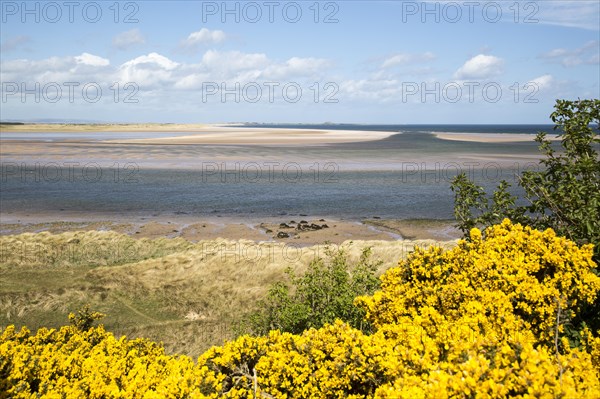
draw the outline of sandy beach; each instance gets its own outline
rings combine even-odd
[[[201,144],[210,145],[309,145],[358,142],[380,140],[391,136],[394,132],[367,131],[351,130],[258,128],[215,125],[187,124],[136,124],[126,125],[116,124],[112,125],[98,124],[75,125],[57,124],[29,124],[25,125],[0,125],[0,133],[16,133],[23,132],[39,133],[66,132],[73,133],[82,132],[173,132],[172,137],[100,140],[101,142],[118,144],[190,145]],[[70,139],[77,140],[77,136]]]
[[[440,139],[444,140],[468,142],[489,143],[500,143],[523,142],[533,142],[536,136],[537,135],[531,134],[496,133],[477,134],[479,133],[436,133],[435,136]],[[547,138],[553,141],[560,140],[560,137],[555,135],[548,135]]]
[[[151,144],[174,145],[195,145],[199,144],[212,145],[218,144],[223,145],[310,145],[357,142],[379,140],[392,136],[393,132],[355,131],[335,130],[282,129],[248,128],[240,128],[216,126],[211,126],[201,130],[197,130],[198,134],[146,139],[114,140],[107,140],[108,143],[129,144]]]
[[[192,242],[220,239],[236,240],[243,239],[259,242],[278,242],[296,246],[306,246],[326,243],[339,244],[348,241],[364,240],[395,241],[406,239],[413,240],[427,240],[450,241],[460,237],[460,232],[455,228],[453,220],[389,220],[376,217],[362,220],[347,220],[335,218],[300,216],[288,216],[259,218],[207,217],[195,217],[187,215],[169,215],[141,216],[127,215],[113,216],[104,214],[90,215],[69,211],[58,214],[54,213],[4,213],[0,225],[0,235],[11,235],[47,231],[55,234],[72,231],[115,231],[138,239],[147,238],[173,238],[180,237]]]

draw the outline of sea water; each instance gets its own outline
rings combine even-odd
[[[35,169],[31,155],[25,160],[28,170],[20,170],[19,155],[13,154],[3,159],[0,196],[1,214],[20,213],[46,213],[79,212],[87,214],[122,214],[258,217],[273,217],[281,215],[310,215],[357,219],[377,217],[400,219],[415,218],[452,219],[454,193],[449,189],[452,178],[463,171],[490,191],[503,179],[516,186],[516,173],[534,168],[537,163],[530,161],[539,155],[536,142],[485,143],[442,140],[435,137],[434,132],[491,133],[535,133],[542,130],[552,133],[551,127],[543,125],[433,125],[249,125],[255,127],[361,130],[383,130],[395,133],[389,138],[375,141],[301,147],[269,146],[136,145],[103,147],[97,151],[109,153],[138,154],[138,162],[107,163],[98,173],[86,163],[98,161],[78,155],[77,146],[66,147],[60,162],[45,172]],[[153,158],[168,159],[168,167],[162,167]],[[65,166],[65,160],[78,161],[76,166]],[[500,163],[493,161],[518,157],[513,161]],[[90,133],[94,139],[105,133]]]

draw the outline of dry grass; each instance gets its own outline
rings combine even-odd
[[[314,259],[325,256],[326,246],[294,247],[281,243],[257,243],[246,240],[233,241],[221,239],[192,243],[180,238],[134,239],[119,232],[80,232],[24,234],[0,237],[0,328],[9,324],[26,325],[33,329],[43,326],[58,326],[66,322],[68,313],[89,302],[93,309],[109,314],[103,321],[108,330],[134,337],[146,337],[163,342],[168,351],[196,356],[211,346],[233,337],[233,327],[265,294],[270,284],[283,278],[288,266],[300,272]],[[358,260],[363,248],[372,247],[374,260],[383,260],[384,268],[395,265],[399,259],[405,257],[415,244],[422,246],[441,244],[451,246],[455,242],[439,243],[429,240],[415,241],[362,241],[346,242],[341,245],[351,262]]]

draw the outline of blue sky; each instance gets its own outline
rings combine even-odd
[[[600,1],[474,1],[470,2],[354,1],[239,1],[121,1],[26,2],[2,0],[1,41],[2,120],[62,119],[113,122],[236,122],[443,123],[546,123],[556,98],[600,98]]]

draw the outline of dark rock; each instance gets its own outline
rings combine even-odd
[[[296,224],[297,223],[293,220],[288,223],[292,224]]]
[[[330,227],[326,224],[324,224],[320,226],[322,227],[320,228],[326,229],[324,228],[328,228]]]
[[[305,217],[309,215],[306,214],[299,214],[299,216]]]
[[[323,222],[325,221],[325,219],[321,219],[318,221]]]
[[[266,232],[264,233],[270,233],[274,232],[270,229],[268,229],[264,231]]]
[[[299,222],[301,223],[299,224],[307,224],[309,223],[305,220],[303,220]]]
[[[313,223],[313,224],[310,225],[310,228],[313,230],[320,230],[321,228],[322,227],[318,225]]]
[[[291,236],[287,233],[283,232],[278,232],[277,237],[278,238],[288,238]]]
[[[293,228],[293,227],[285,223],[282,223],[278,226],[281,228]]]
[[[381,218],[377,216],[373,216],[373,219],[381,219]]]

